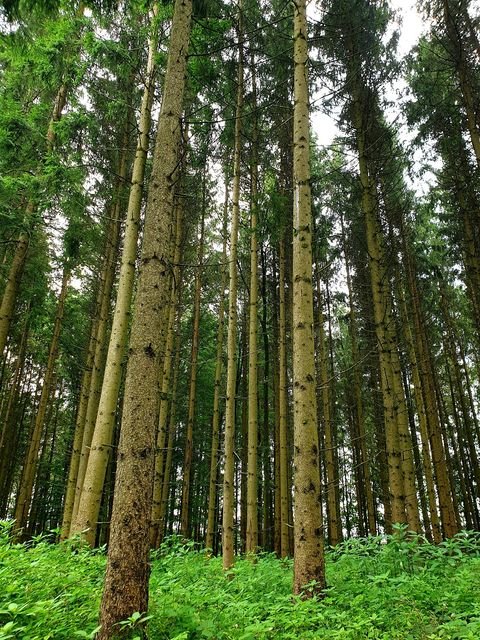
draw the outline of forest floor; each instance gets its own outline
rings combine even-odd
[[[148,639],[153,640],[253,640],[257,639],[332,640],[399,640],[480,639],[480,534],[464,533],[438,546],[410,539],[400,532],[387,542],[381,538],[347,541],[327,556],[328,589],[323,600],[291,598],[292,561],[278,559],[271,554],[261,554],[255,564],[245,559],[237,560],[231,581],[224,578],[220,558],[212,558],[175,538],[169,540],[153,555],[148,626]],[[7,535],[0,532],[0,640],[70,640],[93,637],[96,622],[105,565],[105,551],[92,551],[71,543],[53,544],[46,538],[38,538],[27,545],[11,544]],[[134,614],[125,624],[138,628],[144,619]]]

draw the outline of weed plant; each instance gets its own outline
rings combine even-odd
[[[480,533],[463,532],[453,539],[436,546],[398,526],[394,536],[348,540],[327,553],[328,588],[323,599],[304,599],[291,597],[292,565],[291,560],[279,560],[272,554],[260,553],[256,562],[239,559],[227,580],[223,574],[220,560],[176,537],[170,538],[152,556],[149,615],[134,614],[123,624],[133,629],[147,625],[149,640],[254,640],[258,639],[333,640],[480,640]],[[38,537],[27,544],[12,544],[5,524],[0,531],[0,640],[70,640],[94,637],[105,564],[104,550],[93,551],[74,541],[55,545],[51,536]]]

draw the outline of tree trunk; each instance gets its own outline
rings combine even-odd
[[[252,137],[252,148],[250,222],[250,276],[249,309],[248,358],[248,451],[247,474],[247,511],[246,534],[246,554],[255,554],[258,546],[258,254],[258,154],[257,150],[258,140],[256,109],[256,95],[254,53],[251,64],[253,93],[252,102],[252,108],[254,112],[254,121]]]
[[[171,398],[169,410],[165,464],[162,476],[161,497],[160,509],[158,516],[159,525],[157,535],[154,546],[158,547],[163,540],[166,526],[166,516],[170,486],[170,478],[171,474],[175,440],[176,424],[177,393],[179,372],[180,352],[180,343],[181,333],[180,329],[181,321],[181,290],[179,290],[178,296],[176,329],[175,360],[173,364],[173,378],[171,388]],[[181,281],[178,287],[181,288]],[[181,273],[180,278],[184,277]]]
[[[240,185],[242,116],[243,110],[243,48],[241,43],[243,38],[243,17],[242,0],[240,0],[238,7],[238,36],[239,44],[237,78],[237,88],[233,172],[232,211],[230,234],[229,276],[228,332],[227,337],[227,369],[224,452],[225,459],[224,472],[222,544],[223,567],[226,571],[233,566],[234,560],[234,457],[235,435],[236,347],[237,321],[237,246],[238,240]]]
[[[123,414],[118,451],[116,477],[107,568],[101,607],[99,640],[109,640],[118,634],[118,623],[136,612],[145,612],[148,606],[149,550],[149,532],[152,502],[155,441],[154,436],[158,420],[159,400],[160,350],[164,341],[163,311],[167,303],[170,281],[169,264],[174,192],[177,175],[181,142],[181,122],[192,9],[191,0],[177,0],[175,4],[162,104],[159,120],[146,213],[143,245],[135,305],[133,315],[125,388]],[[124,628],[123,637],[132,636],[131,630]]]
[[[30,320],[29,316],[30,308],[27,312],[27,317],[20,342],[18,355],[12,381],[8,395],[2,426],[0,433],[0,489],[5,486],[9,468],[15,451],[14,445],[19,427],[15,420],[15,410],[17,406],[23,374],[26,362],[26,354]]]
[[[195,278],[192,338],[190,362],[190,376],[188,406],[186,437],[184,454],[181,513],[181,523],[180,527],[181,535],[185,537],[190,537],[190,499],[193,453],[193,439],[196,401],[198,364],[200,317],[200,308],[202,281],[202,274],[204,247],[206,192],[206,165],[203,177],[203,190],[199,240],[197,257],[198,263]]]
[[[307,70],[308,53],[306,7],[305,0],[294,4],[294,194],[293,227],[293,388],[294,412],[294,582],[293,589],[296,594],[304,593],[305,598],[320,593],[325,587],[325,576],[319,459],[319,450],[316,403],[316,384],[313,326],[312,252],[311,246],[312,224],[310,183],[308,93]],[[305,584],[311,585],[307,592],[302,592]]]
[[[26,527],[31,503],[32,494],[38,463],[38,456],[42,433],[55,375],[55,367],[57,360],[60,336],[65,306],[71,274],[70,266],[64,266],[61,290],[59,295],[53,331],[40,399],[33,430],[25,460],[20,483],[15,511],[15,527],[19,534]]]
[[[320,277],[320,265],[317,264],[318,325],[318,347],[319,397],[318,401],[322,409],[320,413],[323,424],[323,431],[325,439],[324,455],[326,470],[327,524],[328,530],[328,544],[335,547],[342,539],[342,531],[340,515],[340,509],[338,468],[335,462],[336,453],[335,448],[334,428],[332,412],[332,401],[331,394],[332,388],[330,367],[325,335],[323,306]]]
[[[106,471],[110,454],[118,397],[122,373],[122,364],[126,349],[132,296],[135,277],[135,267],[146,161],[148,152],[152,105],[155,87],[156,64],[155,59],[158,43],[158,32],[156,26],[149,41],[146,84],[142,98],[137,146],[133,167],[127,213],[127,219],[121,261],[118,290],[106,360],[106,364],[96,417],[83,482],[76,482],[81,491],[73,532],[83,532],[82,535],[90,545],[94,545],[97,523]],[[156,12],[154,8],[153,17],[154,23]]]
[[[288,429],[287,421],[288,415],[288,395],[286,343],[286,312],[285,289],[286,280],[285,255],[285,238],[281,239],[279,249],[279,461],[281,512],[281,557],[287,557],[290,551],[289,534],[289,480]]]
[[[169,425],[171,421],[169,417],[169,410],[171,411],[172,400],[170,395],[171,391],[172,371],[174,376],[178,373],[174,369],[174,359],[179,358],[174,353],[175,334],[180,331],[179,321],[177,317],[183,282],[183,272],[180,266],[183,244],[183,208],[180,198],[176,205],[176,225],[173,274],[170,297],[167,337],[165,347],[165,355],[163,363],[163,369],[158,427],[156,447],[152,515],[150,536],[151,546],[156,548],[159,538],[159,528],[162,522],[161,516],[162,500],[162,495],[164,484],[169,481],[169,476],[164,469],[169,451],[167,447],[167,443],[170,437],[169,432]]]
[[[228,205],[228,175],[225,171],[225,194],[222,235],[223,239],[222,259],[221,282],[218,315],[218,322],[216,352],[216,358],[212,423],[212,433],[210,457],[208,512],[206,539],[206,548],[214,550],[215,514],[217,499],[218,457],[220,434],[220,394],[221,390],[224,335],[225,295],[227,272],[226,266],[227,256],[227,227]]]

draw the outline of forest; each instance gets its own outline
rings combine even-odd
[[[2,0],[0,14],[0,640],[226,639],[479,640],[480,630],[480,4],[474,0],[270,0]]]

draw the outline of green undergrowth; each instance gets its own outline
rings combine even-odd
[[[291,597],[292,565],[291,560],[279,560],[271,554],[261,554],[256,563],[241,558],[227,578],[223,575],[220,558],[210,558],[191,544],[172,537],[152,557],[148,634],[149,640],[250,640],[259,639],[418,640],[480,640],[480,534],[465,532],[438,546],[431,545],[399,528],[387,543],[384,538],[354,539],[344,543],[327,555],[328,588],[323,599],[301,599]],[[0,639],[13,638],[20,640],[69,640],[92,637],[95,629],[105,563],[104,553],[83,548],[71,543],[54,544],[47,538],[37,539],[26,545],[11,544],[5,532],[0,538]],[[138,614],[125,623],[139,638],[143,617]]]

